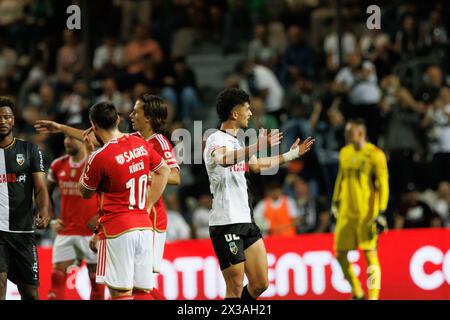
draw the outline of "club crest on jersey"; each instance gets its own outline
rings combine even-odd
[[[238,253],[238,248],[235,242],[233,241],[234,242],[230,242],[229,245],[231,253],[235,255]]]
[[[115,157],[115,158],[117,162],[119,165],[123,165],[125,162],[125,158],[122,154]]]
[[[20,167],[21,166],[24,164],[25,160],[24,155],[22,154],[17,154],[16,156],[16,160]]]
[[[76,176],[76,169],[71,169],[70,173],[70,177],[72,178]]]

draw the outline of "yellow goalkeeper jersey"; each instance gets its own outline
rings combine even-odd
[[[388,171],[386,157],[383,151],[371,143],[366,143],[364,147],[359,150],[355,149],[353,144],[347,145],[340,150],[339,159],[339,170],[334,189],[333,198],[333,202],[338,202],[339,217],[369,219],[377,215],[380,210],[385,211],[387,206],[389,194]]]

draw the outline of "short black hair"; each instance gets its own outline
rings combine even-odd
[[[5,107],[9,107],[12,111],[14,115],[15,113],[15,104],[13,100],[9,98],[4,96],[0,96],[0,108]]]
[[[248,103],[250,102],[250,98],[248,94],[244,91],[240,89],[234,88],[229,88],[222,91],[218,96],[216,100],[216,110],[218,115],[221,122],[228,120],[230,113],[235,106],[240,105],[247,102]]]
[[[89,117],[92,122],[97,126],[102,129],[106,130],[110,130],[116,127],[116,123],[118,115],[118,113],[114,105],[110,102],[99,102],[95,104],[90,108],[89,113]]]
[[[150,94],[143,94],[137,99],[143,102],[144,106],[144,115],[150,119],[151,125],[153,130],[157,133],[165,134],[165,127],[168,115],[167,105],[164,100],[160,97],[156,95]]]

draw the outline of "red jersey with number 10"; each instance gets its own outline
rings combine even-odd
[[[141,138],[126,134],[120,138],[111,140],[100,149],[91,155],[86,171],[80,182],[86,189],[95,190],[101,193],[99,220],[100,227],[99,234],[100,239],[116,237],[126,232],[141,229],[152,229],[152,224],[147,211],[147,197],[148,175],[150,171],[155,171],[164,165],[164,161],[146,141]]]
[[[172,146],[170,142],[163,134],[155,133],[148,138],[147,141],[154,149],[166,162],[169,168],[177,168],[179,171],[179,166],[175,157]],[[167,228],[167,216],[166,209],[163,202],[162,197],[160,197],[151,210],[150,215],[153,223],[153,227],[155,231],[161,232],[165,232]],[[142,137],[138,131],[130,135]]]

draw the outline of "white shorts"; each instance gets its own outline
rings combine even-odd
[[[156,273],[160,273],[160,269],[163,257],[165,243],[166,237],[167,232],[162,232],[154,231],[153,234],[154,234],[153,257],[154,261],[153,262],[153,272]]]
[[[108,239],[99,241],[96,282],[105,284],[110,288],[122,291],[135,289],[150,290],[153,288],[152,266],[153,260],[153,235],[151,230],[137,230],[125,233],[116,238]]]
[[[76,260],[84,260],[88,264],[97,264],[97,256],[89,247],[89,243],[91,236],[62,235],[57,235],[54,242],[53,247],[53,251],[52,262],[53,264],[65,261]]]

